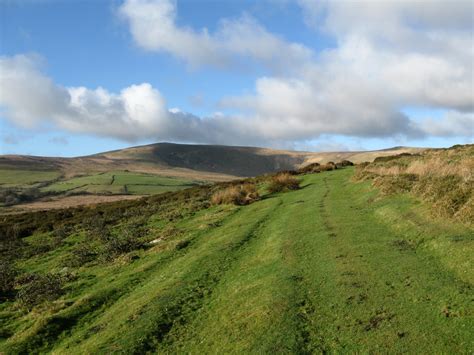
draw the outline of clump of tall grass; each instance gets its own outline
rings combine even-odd
[[[320,168],[321,164],[316,162],[317,163],[312,163],[303,167],[298,170],[298,173],[302,174],[309,173],[318,173],[322,170]]]
[[[451,217],[471,225],[474,219],[474,204],[473,200],[474,182],[474,144],[465,146],[457,146],[447,149],[428,150],[422,154],[413,155],[405,154],[387,159],[377,159],[372,163],[358,166],[354,176],[355,180],[370,180],[384,193],[390,194],[404,192],[409,192],[431,203],[435,214],[444,217]]]
[[[245,184],[233,185],[228,187],[217,191],[211,196],[211,203],[215,205],[226,204],[247,205],[258,200],[259,199],[259,195],[255,184],[247,183],[243,183]]]
[[[271,177],[270,182],[267,190],[271,193],[279,192],[283,191],[296,190],[300,188],[300,183],[298,179],[288,173],[281,173]]]

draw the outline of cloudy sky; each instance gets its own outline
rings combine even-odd
[[[424,146],[448,146],[459,143],[472,143],[474,138],[474,2],[470,0],[229,0],[110,0],[0,0],[0,153],[66,156],[82,155],[134,145],[161,141],[263,146],[309,150],[379,149],[397,145]]]

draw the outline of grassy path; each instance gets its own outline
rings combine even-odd
[[[407,197],[377,198],[376,192],[366,184],[355,184],[350,181],[352,169],[305,176],[300,191],[267,196],[263,200],[248,206],[228,209],[207,229],[198,229],[202,216],[192,217],[184,227],[190,231],[174,250],[148,254],[116,275],[108,271],[77,304],[74,320],[69,322],[65,314],[62,333],[57,331],[58,324],[49,321],[56,330],[54,337],[48,336],[47,323],[38,325],[38,334],[47,336],[38,343],[44,352],[98,354],[121,353],[323,353],[327,352],[424,353],[472,353],[474,349],[474,298],[472,254],[474,247],[472,230],[427,218],[424,208]],[[18,349],[26,349],[24,343],[39,338],[35,337],[18,339]]]
[[[411,234],[401,235],[376,212],[388,205],[398,207],[397,201],[387,200],[376,203],[367,203],[373,193],[365,187],[348,182],[350,171],[307,177],[303,190],[281,196],[283,204],[259,230],[258,236],[218,284],[212,295],[190,324],[174,329],[174,338],[161,351],[169,351],[241,353],[246,352],[264,353],[275,352],[303,353],[337,351],[368,351],[417,352],[421,350],[431,352],[469,352],[473,347],[473,320],[472,285],[458,278],[453,270],[446,269],[438,256],[421,247],[408,247]],[[425,230],[422,225],[411,233],[422,239]],[[437,238],[431,234],[425,238]],[[407,212],[401,207],[399,213]]]

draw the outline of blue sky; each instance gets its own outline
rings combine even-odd
[[[0,71],[0,153],[63,156],[83,155],[135,145],[163,141],[253,145],[311,150],[380,149],[396,145],[425,146],[444,146],[473,142],[473,79],[472,20],[462,15],[473,3],[460,1],[451,6],[459,9],[444,11],[442,2],[428,3],[434,15],[427,17],[415,8],[393,3],[365,11],[362,16],[350,7],[329,1],[322,6],[308,0],[221,1],[187,0],[73,1],[1,1],[0,53],[2,60]],[[381,34],[367,25],[381,20],[391,30]],[[442,35],[425,51],[415,44],[431,39],[434,32]],[[446,56],[446,49],[454,46],[456,55]],[[414,18],[420,20],[416,27],[411,25]],[[95,91],[100,86],[106,93]],[[49,105],[34,104],[38,100]]]

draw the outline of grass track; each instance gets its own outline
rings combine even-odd
[[[35,344],[45,352],[62,353],[272,353],[370,352],[383,353],[472,353],[474,349],[474,299],[472,254],[474,250],[473,232],[465,227],[429,218],[424,206],[405,196],[378,198],[377,193],[367,184],[355,184],[350,181],[352,169],[304,176],[301,190],[269,196],[249,206],[204,211],[182,222],[179,228],[186,231],[180,238],[186,242],[183,248],[169,248],[163,251],[146,251],[138,261],[123,267],[116,266],[90,271],[95,277],[83,283],[72,306],[46,320],[29,323],[34,330],[23,330],[4,344],[6,353],[28,349],[27,343]],[[211,228],[201,228],[205,220]],[[57,331],[58,321],[65,329]],[[41,341],[45,334],[54,334]]]

